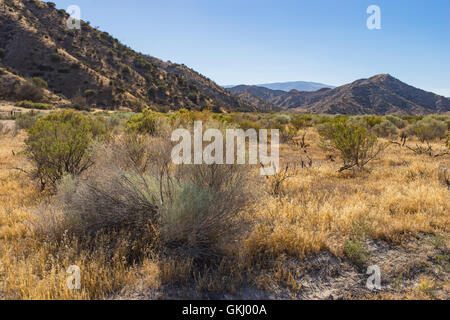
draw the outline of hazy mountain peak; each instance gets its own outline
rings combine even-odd
[[[450,111],[450,99],[407,85],[389,74],[380,74],[369,78],[357,80],[349,84],[334,88],[322,88],[313,92],[299,91],[294,89],[288,92],[276,91],[261,87],[242,86],[229,90],[234,93],[238,93],[245,98],[243,91],[250,91],[254,95],[277,107],[304,112],[316,113],[365,114],[385,114],[389,113],[422,114]]]

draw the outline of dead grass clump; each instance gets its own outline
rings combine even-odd
[[[447,186],[450,191],[450,170],[446,165],[442,164],[439,166],[438,178],[441,184]]]

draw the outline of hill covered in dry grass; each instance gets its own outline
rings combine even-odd
[[[184,108],[219,110],[232,110],[251,111],[256,109],[249,103],[235,97],[217,84],[186,66],[162,61],[156,58],[138,53],[124,45],[107,33],[95,29],[85,22],[81,21],[81,30],[67,29],[66,22],[69,16],[64,10],[57,10],[53,4],[32,0],[0,0],[0,67],[22,78],[39,77],[46,81],[51,92],[67,99],[94,107],[111,109],[123,106],[140,109],[145,105],[155,105],[164,110]],[[4,94],[2,98],[15,98],[10,91],[10,97]]]

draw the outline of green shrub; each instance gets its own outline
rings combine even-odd
[[[257,123],[251,121],[245,120],[244,120],[240,122],[239,125],[240,128],[245,130],[252,129],[258,130],[262,129],[262,126]]]
[[[377,146],[377,137],[373,135],[364,127],[351,122],[345,119],[335,119],[333,122],[325,123],[318,127],[319,133],[322,137],[321,146],[325,149],[330,149],[339,153],[345,165],[339,170],[341,171],[355,167],[362,168],[369,162],[375,158],[383,149],[381,146]]]
[[[308,115],[298,115],[293,117],[290,123],[298,130],[306,127],[310,126],[311,120],[312,122],[312,117]]]
[[[385,119],[393,124],[399,129],[404,129],[408,124],[408,122],[397,116],[393,115],[388,115],[384,117],[386,118]]]
[[[41,103],[36,103],[31,101],[25,100],[16,103],[15,106],[23,108],[32,109],[45,110],[49,110],[53,109],[53,106],[49,104]]]
[[[0,58],[3,58],[5,54],[5,49],[1,48],[0,49]]]
[[[278,114],[280,115],[276,115],[272,120],[274,122],[278,124],[283,125],[289,124],[291,120],[290,116],[282,114]]]
[[[332,115],[315,115],[312,120],[315,125],[320,125],[331,122],[336,118]]]
[[[292,143],[298,131],[295,127],[291,125],[286,125],[276,124],[271,126],[272,129],[278,129],[279,131],[279,138],[281,143]]]
[[[68,174],[76,176],[80,174],[94,164],[92,158],[88,152],[90,144],[94,138],[105,136],[106,132],[104,125],[99,121],[76,111],[67,110],[56,113],[52,113],[38,120],[35,126],[28,130],[28,137],[26,140],[26,150],[31,160],[34,164],[36,168],[35,177],[39,179],[43,190],[47,184],[54,188],[57,182],[65,175]]]
[[[345,241],[344,254],[348,257],[350,261],[356,265],[361,268],[365,265],[370,257],[370,252],[365,248],[364,244],[360,241],[354,241],[349,240]]]
[[[435,139],[440,139],[444,137],[447,131],[447,125],[445,122],[434,119],[430,117],[427,117],[423,119],[410,126],[408,131],[413,134],[422,142],[430,142]]]
[[[35,85],[41,88],[46,88],[48,87],[48,83],[44,80],[41,78],[37,77],[33,77],[31,80]]]
[[[371,116],[364,116],[363,119],[364,122],[368,128],[372,128],[377,125],[380,125],[382,122],[382,118],[379,116],[369,115]]]
[[[376,135],[379,137],[389,137],[396,134],[398,130],[396,126],[391,122],[384,119],[381,123],[377,124],[373,127],[371,131]]]
[[[158,131],[158,127],[162,120],[161,116],[157,113],[149,109],[144,109],[142,113],[133,116],[128,119],[126,125],[126,130],[134,132],[144,134],[157,135]]]

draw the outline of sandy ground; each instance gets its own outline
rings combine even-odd
[[[383,241],[367,240],[366,244],[369,249],[371,256],[368,265],[379,267],[381,278],[381,289],[368,289],[366,284],[371,275],[367,275],[367,267],[359,268],[344,258],[335,257],[328,252],[323,252],[303,260],[288,258],[283,263],[285,267],[293,271],[299,290],[294,290],[269,279],[266,284],[271,290],[265,290],[253,284],[244,285],[240,288],[238,293],[200,293],[192,287],[183,287],[170,285],[161,287],[157,290],[152,290],[138,284],[134,287],[109,297],[114,300],[130,299],[135,300],[182,299],[190,299],[253,300],[327,300],[399,298],[406,299],[413,297],[427,299],[448,299],[450,287],[445,285],[439,289],[435,288],[427,295],[421,292],[420,286],[427,277],[432,277],[450,285],[448,253],[446,248],[435,246],[433,236],[423,235],[400,245],[393,245]]]

